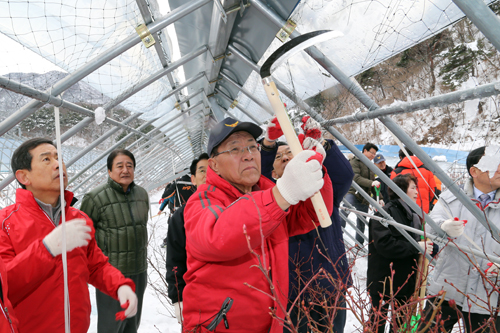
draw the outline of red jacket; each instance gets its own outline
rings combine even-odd
[[[399,174],[404,174],[411,173],[417,178],[418,182],[418,193],[417,204],[428,214],[430,209],[430,204],[434,198],[434,194],[437,190],[434,176],[432,172],[423,166],[423,164],[417,156],[411,156],[412,160],[419,170],[417,172],[410,160],[406,157],[398,163],[398,164],[391,174],[391,179],[395,178]],[[421,179],[423,175],[424,179]],[[420,172],[422,175],[421,177]]]
[[[19,320],[19,332],[49,332],[53,333],[64,332],[64,305],[62,256],[52,257],[43,244],[42,239],[55,228],[54,224],[40,207],[29,190],[17,189],[16,196],[16,204],[6,207],[0,211],[0,219],[2,226],[0,233],[0,255],[6,265],[8,276],[9,298],[13,305]],[[67,221],[77,218],[84,218],[92,229],[92,239],[87,246],[75,249],[67,254],[71,325],[71,333],[87,332],[90,324],[91,307],[87,282],[116,299],[118,287],[125,284],[135,288],[133,281],[124,277],[117,269],[111,266],[95,242],[93,224],[89,217],[79,210],[69,206],[73,197],[71,192],[65,191]]]
[[[288,291],[288,242],[289,236],[306,233],[314,228],[318,221],[310,200],[292,206],[285,212],[277,204],[271,191],[275,184],[262,175],[252,194],[243,194],[209,168],[207,172],[207,181],[205,185],[201,185],[188,201],[184,212],[185,220],[187,260],[186,286],[183,293],[183,314],[185,331],[193,331],[199,323],[202,328],[197,328],[196,332],[204,332],[227,297],[231,297],[235,301],[227,314],[228,330],[222,321],[215,331],[246,333],[275,333],[282,332],[283,328],[277,320],[273,320],[269,313],[271,307],[276,313],[277,317],[284,318],[284,313],[270,297],[271,291],[270,286],[263,272],[259,270],[256,255],[250,253],[244,229],[247,233],[251,247],[264,263],[263,267],[267,267],[281,303],[286,310]],[[329,213],[331,215],[333,198],[331,181],[325,172],[325,184],[321,191]]]
[[[5,333],[17,333],[18,322],[15,316],[12,305],[8,298],[8,294],[7,275],[5,266],[2,260],[0,258],[0,271],[1,293],[2,299],[0,299],[1,312],[0,317],[0,332]]]

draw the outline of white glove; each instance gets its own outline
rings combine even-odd
[[[130,286],[127,285],[123,285],[118,288],[117,293],[118,299],[122,308],[127,302],[128,301],[129,302],[129,306],[125,309],[124,314],[126,318],[129,318],[135,316],[137,312],[137,308],[138,302],[136,294],[135,294]]]
[[[302,119],[303,124],[301,126],[303,130],[306,137],[310,137],[315,139],[322,143],[323,139],[321,127],[321,126],[318,122],[311,117],[309,116],[304,116]]]
[[[429,240],[425,241],[420,241],[418,242],[421,248],[425,250],[425,254],[432,254],[433,250],[433,242]]]
[[[78,247],[87,246],[91,238],[91,227],[87,225],[85,219],[74,219],[66,222],[66,243],[67,253]],[[58,255],[62,254],[62,224],[60,224],[43,239],[43,242],[48,250],[54,257]]]
[[[310,150],[304,150],[295,156],[287,165],[281,178],[277,179],[277,187],[280,193],[287,202],[291,205],[295,205],[300,201],[304,201],[320,190],[324,184],[321,166],[317,159],[310,159],[318,153]]]
[[[499,264],[490,262],[490,263],[486,264],[489,266],[485,271],[486,275],[490,277],[494,277],[498,276],[498,274],[500,270],[500,266]]]
[[[380,186],[380,182],[376,180],[374,181],[373,181],[371,186],[374,187],[375,187],[379,188]]]
[[[323,160],[322,162],[323,164],[325,157],[326,159],[326,153],[322,144],[318,141],[310,137],[306,137],[303,142],[302,145],[304,150],[311,150],[315,151],[319,153],[323,156]]]
[[[182,324],[183,320],[182,313],[183,306],[183,302],[182,301],[180,302],[173,303],[173,304],[175,311],[175,315],[179,324]]]
[[[382,200],[379,200],[379,205],[383,207],[385,204],[386,203]]]
[[[454,238],[459,236],[463,234],[464,230],[464,221],[456,219],[448,219],[442,223],[441,228],[443,230],[451,237]]]

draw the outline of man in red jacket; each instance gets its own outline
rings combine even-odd
[[[184,332],[197,332],[216,331],[247,333],[275,333],[284,331],[280,321],[272,318],[284,318],[287,304],[288,288],[288,240],[290,236],[306,233],[319,223],[309,197],[320,190],[331,215],[333,198],[331,181],[322,165],[325,156],[310,150],[302,151],[289,163],[282,177],[275,184],[261,175],[260,151],[256,139],[263,131],[255,124],[226,118],[211,130],[207,150],[210,157],[206,180],[189,199],[184,212],[185,220],[187,260],[186,286],[183,293],[183,303]]]
[[[91,309],[87,282],[118,300],[127,308],[119,316],[134,316],[137,308],[137,298],[134,292],[135,287],[133,282],[125,277],[111,265],[96,244],[94,236],[95,232],[92,221],[82,212],[72,207],[73,194],[66,190],[64,200],[60,200],[59,170],[57,149],[50,140],[36,138],[27,141],[20,145],[13,154],[11,162],[13,172],[22,188],[16,190],[16,203],[1,210],[0,215],[2,226],[0,233],[0,256],[6,266],[8,278],[9,298],[19,319],[19,331],[32,333],[43,332],[61,333],[65,331],[63,266],[61,261],[63,231],[61,221],[61,209],[64,208],[66,219],[66,238],[70,319],[72,333],[87,332],[90,322],[90,313]],[[64,188],[68,185],[66,171],[63,163]]]

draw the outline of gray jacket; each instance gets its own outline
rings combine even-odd
[[[482,281],[482,277],[477,270],[471,268],[467,261],[460,256],[451,246],[447,246],[440,253],[432,276],[427,289],[429,295],[435,295],[442,289],[446,291],[445,300],[454,299],[459,306],[466,312],[482,314],[489,314],[488,308],[492,309],[497,306],[498,293],[493,293],[488,302],[487,291],[491,292],[492,287],[486,281]],[[430,215],[439,226],[450,217],[446,212],[447,208],[443,206],[442,200],[446,201],[451,210],[451,214],[461,220],[468,220],[464,232],[480,246],[484,246],[485,253],[500,255],[500,245],[491,236],[489,231],[483,227],[454,195],[449,191],[442,193],[439,200]],[[500,227],[500,190],[496,190],[495,199],[486,206],[485,211],[488,221]],[[471,200],[480,206],[479,202],[474,197],[472,178],[468,179],[464,186],[464,191]],[[459,247],[476,249],[462,235],[453,240]],[[477,260],[477,265],[484,272],[487,267],[488,260],[468,255],[473,260]],[[430,226],[426,225],[426,231],[431,234],[436,234]],[[468,302],[464,294],[470,297],[472,302]],[[496,283],[500,286],[500,277]]]

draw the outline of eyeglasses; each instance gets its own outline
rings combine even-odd
[[[240,148],[236,147],[231,149],[216,153],[214,156],[215,157],[224,153],[228,153],[233,157],[237,157],[243,155],[247,150],[251,155],[255,154],[259,152],[260,145],[256,143],[249,146],[242,148]]]
[[[277,153],[275,157],[275,161],[277,161],[281,160],[286,156],[290,158],[294,157],[293,156],[292,152],[289,150],[287,151],[286,151],[282,153]]]

